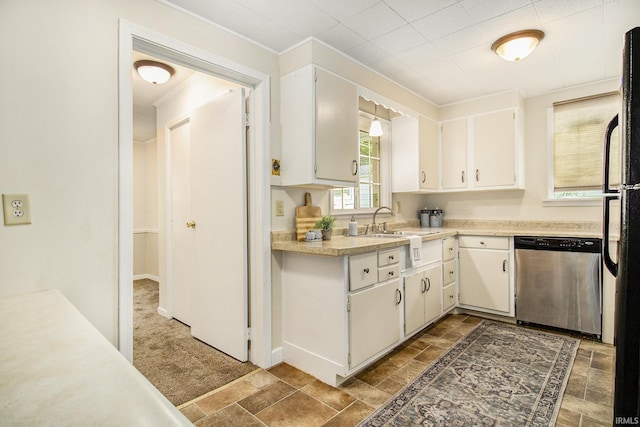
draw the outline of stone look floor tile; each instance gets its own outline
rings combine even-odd
[[[179,410],[190,420],[188,421],[194,422],[206,416],[206,414],[197,404],[193,403]]]
[[[355,397],[357,399],[375,408],[377,408],[386,402],[391,396],[390,394],[374,387],[364,382],[357,379],[350,379],[342,385],[339,388]]]
[[[265,387],[257,392],[236,403],[238,404],[249,412],[255,414],[294,393],[297,389],[283,382],[278,380],[278,381]]]
[[[318,380],[316,380],[302,388],[305,393],[336,410],[341,411],[356,400],[354,397],[347,393],[324,383]]]
[[[462,337],[475,328],[483,319],[465,315],[448,315],[435,325],[418,333],[395,351],[387,355],[338,388],[332,387],[321,382],[314,377],[284,363],[265,371],[259,371],[239,382],[223,388],[180,410],[199,427],[208,426],[311,426],[355,426],[404,387],[406,383],[418,375],[430,364]],[[615,363],[615,348],[609,345],[583,339],[580,344],[555,427],[599,427],[611,425],[612,416],[612,400],[613,374]]]
[[[360,401],[356,401],[344,410],[324,424],[323,427],[347,427],[356,426],[359,422],[363,420],[375,410],[371,407]]]
[[[262,421],[269,426],[290,427],[309,427],[320,426],[337,414],[337,411],[323,404],[300,391],[296,391],[295,393],[260,412],[256,416]]]
[[[238,405],[236,404],[232,404],[206,417],[199,420],[195,423],[196,427],[235,427],[239,426],[248,427],[263,427],[264,425],[258,420]]]
[[[297,388],[301,388],[315,380],[313,376],[306,373],[300,370],[285,363],[282,363],[278,365],[269,369],[268,372],[272,374],[291,385]]]
[[[215,393],[196,402],[196,403],[206,414],[210,414],[230,404],[243,399],[260,390],[248,383],[242,381],[226,387]]]

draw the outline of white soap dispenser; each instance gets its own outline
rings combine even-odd
[[[357,236],[358,234],[358,230],[357,228],[358,226],[354,216],[352,216],[350,221],[349,224],[349,236]]]

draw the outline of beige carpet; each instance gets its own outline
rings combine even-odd
[[[192,337],[189,327],[175,320],[169,320],[157,314],[158,300],[158,284],[150,280],[134,280],[134,311],[133,315],[134,327],[134,366],[176,406],[191,400],[230,382],[256,369],[256,366],[248,362],[242,363]]]

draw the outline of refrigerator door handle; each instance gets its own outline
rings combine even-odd
[[[619,189],[610,189],[609,178],[611,137],[614,130],[618,125],[618,114],[608,124],[605,135],[605,140],[603,168],[603,191],[604,195],[603,204],[603,260],[605,265],[615,278],[618,274],[618,264],[613,261],[610,255],[609,240],[610,235],[609,230],[610,208],[610,202],[619,198]]]

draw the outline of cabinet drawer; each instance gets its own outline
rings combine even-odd
[[[454,237],[450,237],[442,240],[442,260],[445,261],[456,258],[455,257],[455,239]]]
[[[444,312],[454,307],[456,302],[455,292],[455,284],[453,283],[443,288],[443,302],[442,300],[443,312]]]
[[[490,249],[494,249],[509,250],[509,239],[506,237],[484,236],[459,236],[459,247],[475,248]]]
[[[349,289],[352,291],[369,286],[377,282],[377,265],[378,261],[377,256],[377,252],[351,256],[349,258]]]
[[[378,253],[378,266],[381,267],[398,263],[400,259],[400,249],[398,248],[388,250],[380,251]]]
[[[443,264],[443,285],[447,285],[455,281],[457,274],[456,263],[455,259]]]
[[[378,269],[378,282],[382,282],[393,279],[399,277],[400,272],[399,263],[394,265],[387,266]]]

